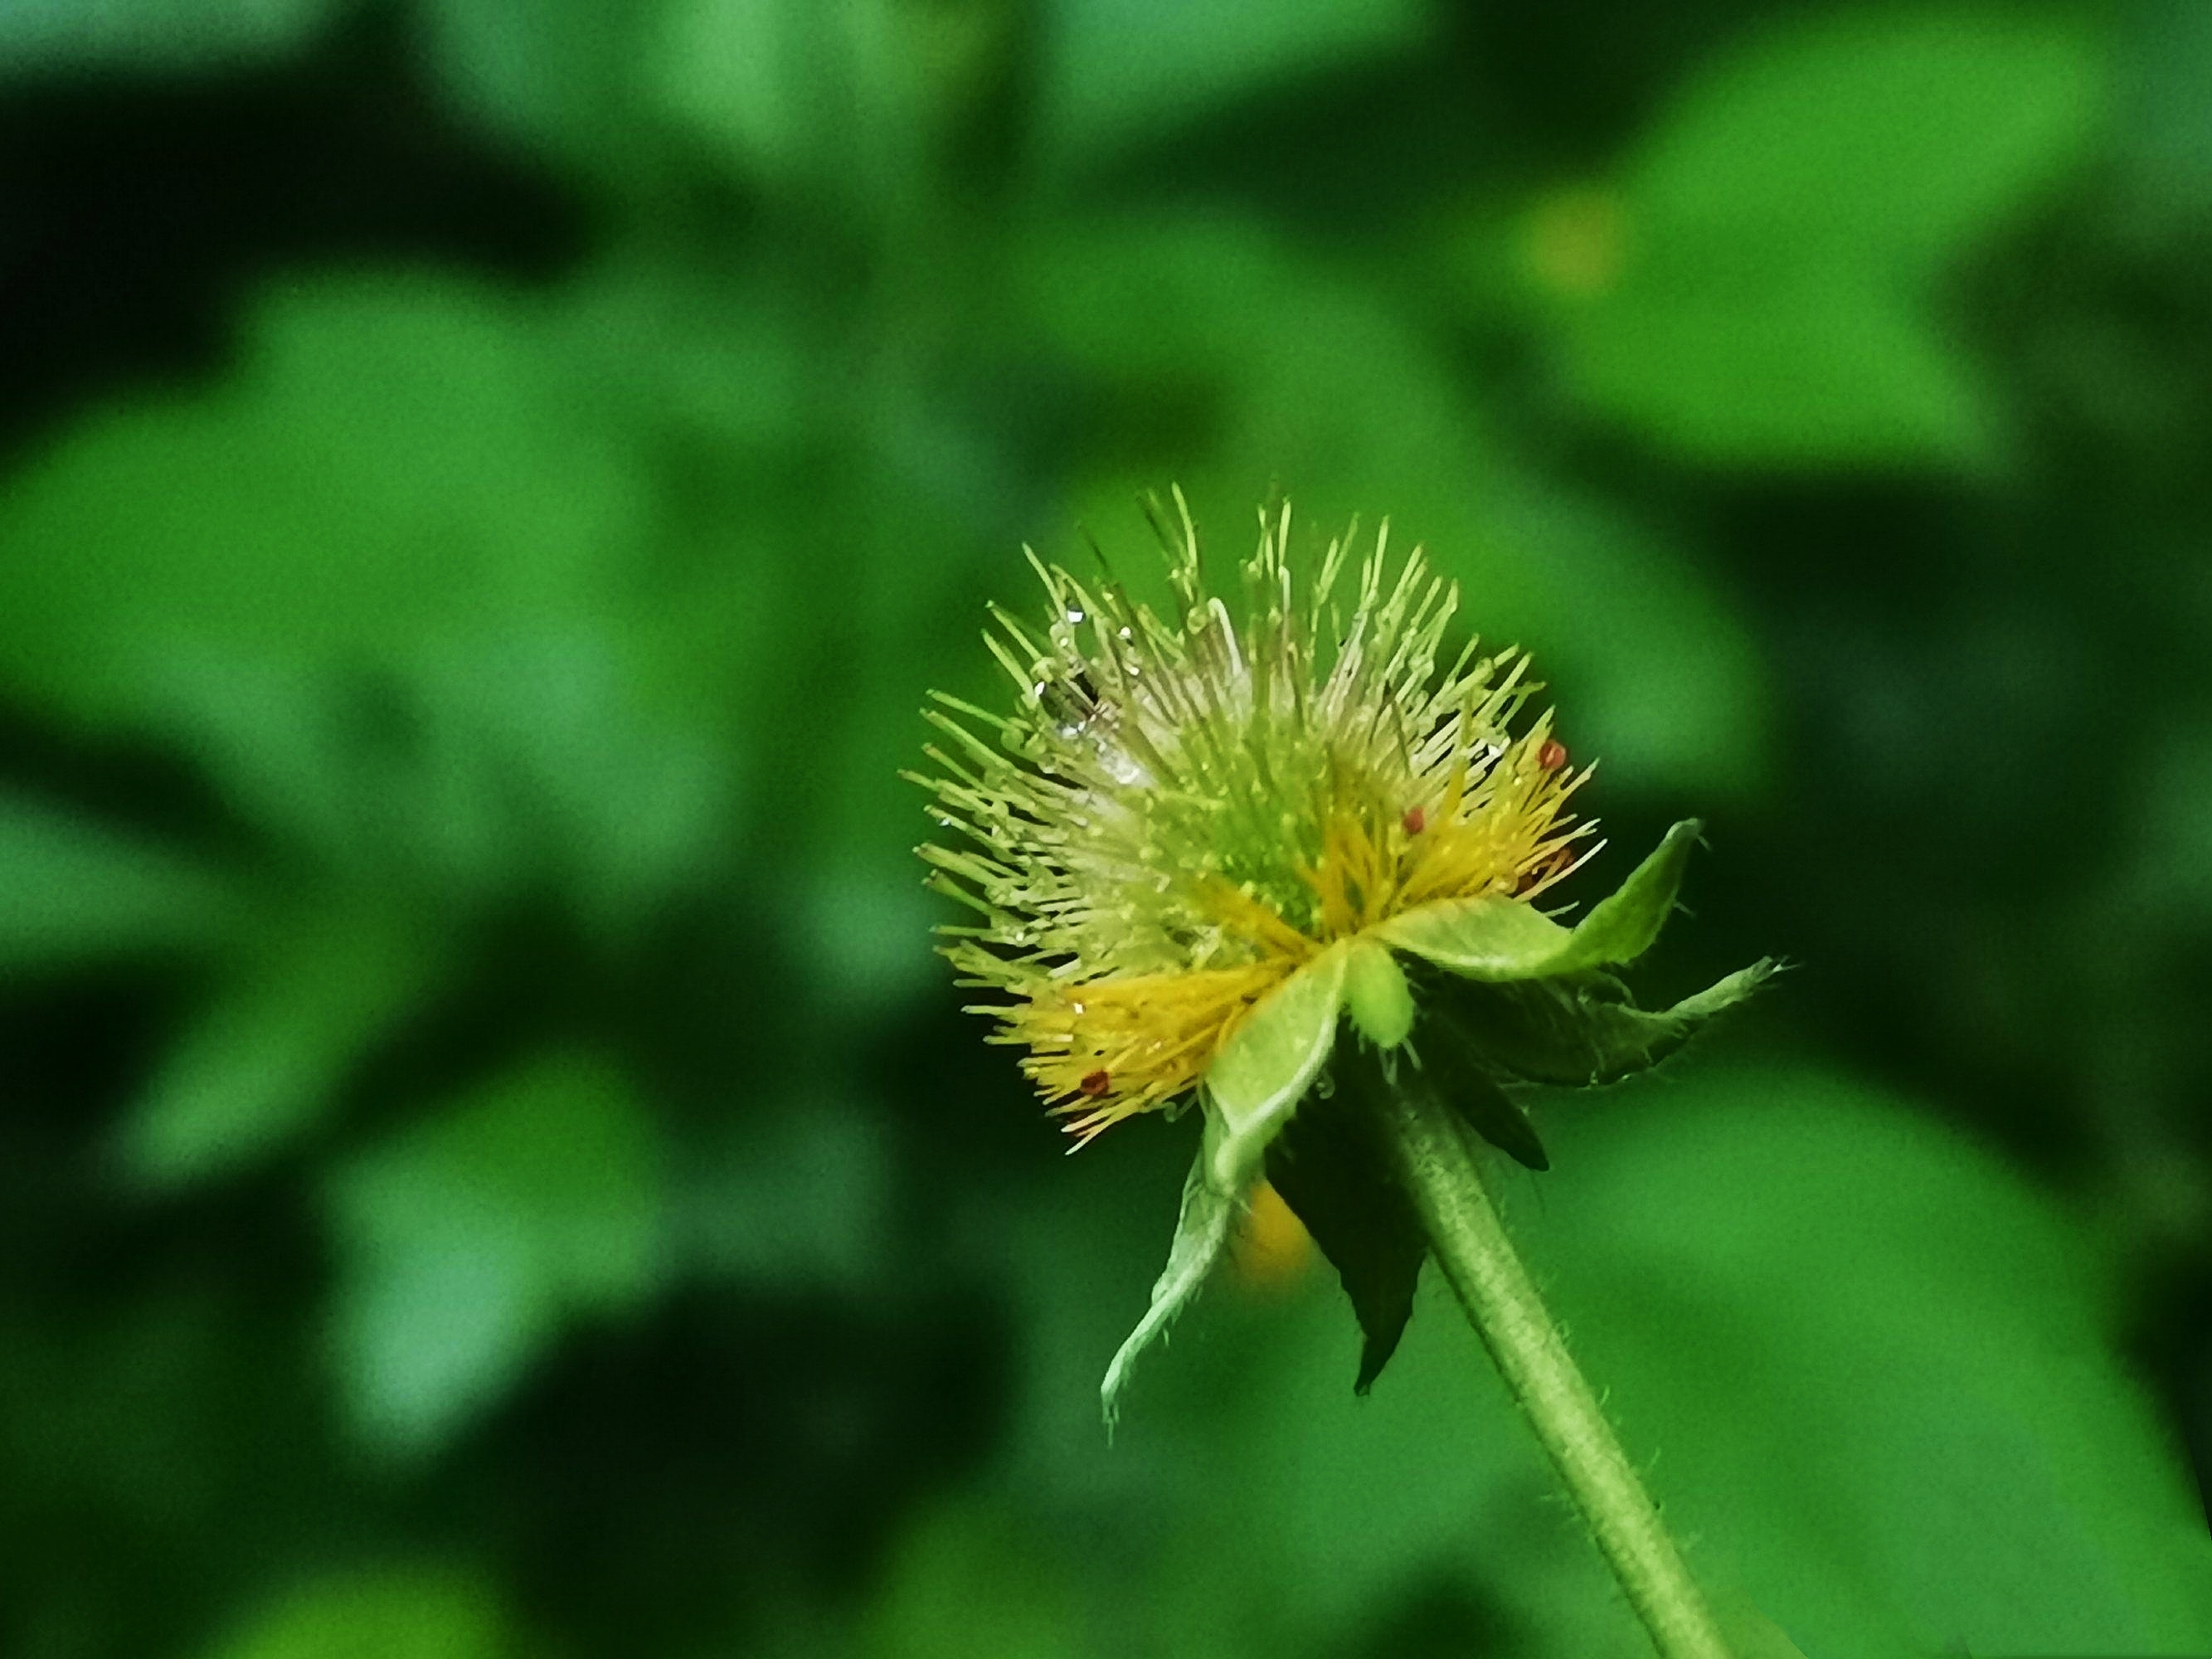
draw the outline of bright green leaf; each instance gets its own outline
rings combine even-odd
[[[1527,902],[1506,897],[1486,896],[1431,902],[1389,918],[1376,929],[1379,936],[1393,946],[1454,972],[1479,979],[1514,981],[1560,969],[1572,947],[1573,934]]]
[[[1653,945],[1672,910],[1692,854],[1702,833],[1702,823],[1695,819],[1674,823],[1657,847],[1629,875],[1614,892],[1595,904],[1575,928],[1566,968],[1571,970],[1628,963],[1638,958]]]

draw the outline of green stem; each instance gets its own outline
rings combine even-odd
[[[1663,1659],[1729,1659],[1729,1649],[1674,1544],[1512,1244],[1463,1129],[1431,1091],[1392,1091],[1387,1109],[1395,1155],[1437,1258],[1472,1322],[1586,1519],[1601,1551]]]

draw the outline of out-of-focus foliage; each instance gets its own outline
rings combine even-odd
[[[1464,584],[1470,625],[1535,652],[1610,833],[1631,848],[1695,812],[1715,843],[1655,964],[1659,999],[1769,952],[1796,969],[1717,1043],[1597,1102],[1533,1102],[1554,1168],[1500,1176],[1532,1254],[1705,1574],[1814,1656],[2211,1649],[2212,998],[2212,33],[2190,3],[2000,8],[1387,0],[33,1],[0,9],[0,334],[12,348],[0,466],[0,1651],[46,1659],[793,1656],[1629,1656],[1641,1641],[1437,1285],[1371,1398],[1352,1397],[1358,1335],[1304,1238],[1265,1206],[1103,1438],[1095,1388],[1159,1265],[1194,1128],[1140,1121],[1072,1160],[930,956],[910,763],[926,689],[999,696],[975,630],[986,598],[1031,604],[1020,543],[1073,557],[1085,529],[1146,580],[1134,491],[1181,480],[1224,558],[1278,485],[1315,537],[1382,514]]]
[[[1820,30],[1794,26],[1706,70],[1660,115],[1615,191],[1559,198],[1539,206],[1529,235],[1534,272],[1580,309],[1563,327],[1571,379],[1583,399],[1695,458],[1737,465],[1966,465],[1986,459],[1999,437],[1969,364],[1947,349],[1934,314],[1937,283],[2078,162],[2100,98],[2098,52],[2079,26],[2037,15],[1937,13],[1842,17]]]

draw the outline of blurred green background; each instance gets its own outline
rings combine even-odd
[[[1135,493],[1179,480],[1224,551],[1279,484],[1313,533],[1386,513],[1464,585],[1472,625],[1536,652],[1612,839],[1597,891],[1676,816],[1705,815],[1713,848],[1649,975],[1660,997],[1773,951],[1800,968],[1727,1030],[1645,1085],[1539,1105],[1555,1170],[1503,1176],[1531,1250],[1703,1572],[1827,1656],[2212,1653],[2212,9],[2191,0],[1963,9],[1637,0],[6,0],[0,21],[0,1652],[11,1659],[1352,1659],[1636,1655],[1638,1635],[1437,1285],[1371,1399],[1352,1395],[1357,1334],[1324,1264],[1272,1224],[1141,1378],[1109,1449],[1094,1390],[1163,1260],[1193,1125],[1139,1121],[1073,1159],[929,952],[912,762],[927,687],[997,696],[976,634],[986,598],[1034,602],[1018,546],[1146,548]]]

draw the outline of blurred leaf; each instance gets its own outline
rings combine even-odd
[[[1418,0],[1310,0],[1301,5],[1271,4],[1269,0],[1189,0],[1167,8],[1133,0],[1049,0],[1042,22],[1047,44],[1042,102],[1048,143],[1056,154],[1075,161],[1162,135],[1213,107],[1282,82],[1317,76],[1364,58],[1410,51],[1429,36],[1432,10]]]
[[[638,84],[649,40],[666,8],[662,0],[416,0],[431,71],[453,100],[473,117],[540,151],[557,157],[586,175],[633,183],[650,155],[654,137]]]
[[[1612,207],[1617,228],[1586,214],[1574,258],[1535,245],[1536,276],[1562,294],[1561,337],[1573,386],[1594,407],[1700,459],[1751,466],[1959,464],[1988,453],[1994,425],[1966,362],[1936,327],[1933,280],[2001,228],[2083,155],[2101,116],[2102,75],[2094,44],[2077,28],[2045,16],[1939,11],[1811,20],[1771,35],[1694,81],[1659,119]]]
[[[1787,26],[1699,76],[1662,117],[1632,175],[1631,196],[1655,235],[1752,230],[1837,260],[1938,267],[2003,223],[2081,158],[2101,115],[2103,76],[2097,43],[2063,14],[1942,8],[1818,17]]]
[[[978,1505],[942,1507],[905,1532],[889,1565],[877,1601],[865,1620],[862,1650],[872,1659],[1067,1659],[1091,1650],[1054,1553],[1042,1547],[1035,1528]]]
[[[2115,1352],[2100,1250],[2078,1222],[1979,1152],[1869,1091],[1813,1072],[1711,1075],[1651,1099],[1559,1114],[1551,1127],[1560,1172],[1522,1224],[1532,1255],[1554,1268],[1557,1294],[1586,1364],[1607,1386],[1630,1445],[1658,1449],[1669,1510],[1809,1652],[1858,1656],[1960,1645],[1976,1651],[2154,1652],[2212,1646],[2212,1544],[2177,1449]]]
[[[118,1151],[128,1176],[145,1186],[166,1188],[222,1176],[268,1157],[318,1123],[335,1106],[350,1070],[432,993],[441,963],[434,942],[397,906],[379,903],[348,909],[319,906],[280,921],[228,966],[228,981],[170,1052],[122,1129]]]
[[[1759,246],[1740,258],[1690,259],[1675,273],[1650,264],[1567,327],[1574,390],[1590,404],[1704,460],[1784,468],[1978,461],[1991,453],[1995,420],[1958,349],[1939,337],[1917,301],[1848,269],[1802,270],[1790,255],[1758,267]]]
[[[447,1437],[508,1387],[569,1319],[633,1305],[652,1289],[663,1267],[661,1187],[657,1138],[626,1081],[603,1060],[551,1057],[496,1081],[361,1156],[340,1171],[328,1192],[329,1213],[344,1271],[335,1312],[340,1376],[364,1432],[400,1449],[425,1448]]]
[[[119,955],[203,946],[213,943],[234,917],[234,897],[217,878],[191,861],[57,807],[9,792],[0,792],[0,973],[16,975],[46,971]]]
[[[451,821],[448,791],[484,800],[490,811],[486,859],[545,871],[562,881],[596,920],[613,924],[689,884],[711,859],[731,801],[724,757],[681,723],[641,704],[632,665],[605,628],[586,625],[441,653],[425,661],[420,678],[422,749],[419,823],[429,828]]]
[[[1446,371],[1450,354],[1359,287],[1331,278],[1251,222],[1149,216],[1142,222],[1093,223],[1085,235],[1042,240],[1025,248],[1021,271],[1037,331],[1104,385],[1131,419],[1118,447],[1152,459],[1084,481],[1070,511],[1113,550],[1132,544],[1136,495],[1172,477],[1187,487],[1210,545],[1237,547],[1255,502],[1279,486],[1316,538],[1389,515],[1395,538],[1423,542],[1440,571],[1462,584],[1466,626],[1492,642],[1529,647],[1545,678],[1560,690],[1570,743],[1602,755],[1613,786],[1692,792],[1705,799],[1754,787],[1765,772],[1770,748],[1768,678],[1736,602],[1691,551],[1575,493],[1515,458]]]
[[[2118,146],[2140,192],[2155,208],[2194,218],[2212,201],[2212,105],[2202,95],[2208,76],[2212,76],[2212,12],[2192,0],[2148,0],[2123,14],[2129,98]]]
[[[747,1116],[726,1140],[694,1152],[684,1163],[679,1191],[685,1255],[690,1264],[747,1285],[857,1288],[885,1266],[895,1190],[892,1151],[879,1121],[841,1097]]]
[[[100,720],[143,721],[163,713],[166,681],[214,659],[328,668],[385,663],[428,641],[594,615],[615,596],[614,573],[636,552],[647,506],[641,477],[620,439],[595,421],[557,342],[516,300],[441,278],[393,277],[298,284],[269,302],[253,321],[253,344],[235,378],[206,394],[125,408],[84,423],[24,471],[0,505],[0,532],[11,552],[0,574],[0,683],[41,703]]]
[[[1483,534],[1463,544],[1437,538],[1438,562],[1469,594],[1470,622],[1495,640],[1515,639],[1539,651],[1539,668],[1561,694],[1561,731],[1577,750],[1602,757],[1605,787],[1693,799],[1700,805],[1752,793],[1767,784],[1774,753],[1772,673],[1749,626],[1747,601],[1724,584],[1693,545],[1656,533],[1620,511],[1565,491],[1557,483],[1516,466],[1501,465],[1485,478],[1479,493]]]
[[[517,1650],[496,1592],[473,1577],[450,1570],[392,1570],[325,1578],[283,1594],[209,1651],[207,1659],[512,1659]]]
[[[2137,800],[2138,823],[2134,828],[2130,886],[2158,914],[2172,917],[2185,927],[2201,927],[2212,914],[2212,726],[2185,719],[2164,730],[2150,750]]]
[[[110,66],[167,70],[202,70],[225,67],[237,60],[275,55],[300,47],[325,21],[345,9],[349,0],[10,0],[0,8],[0,78],[31,72],[76,71]]]
[[[917,6],[906,0],[673,0],[651,61],[652,83],[664,107],[750,179],[785,192],[805,191],[811,208],[844,198],[855,206],[912,210],[921,205],[928,187],[927,139],[982,92],[1018,12],[1006,0],[953,0]]]
[[[202,763],[237,811],[321,873],[368,887],[428,889],[443,902],[484,903],[536,887],[556,887],[599,921],[634,915],[697,877],[731,804],[726,757],[676,718],[645,706],[637,675],[608,623],[580,622],[560,629],[514,629],[404,651],[379,673],[337,674],[224,657],[176,661],[149,681],[165,731]]]
[[[675,0],[668,8],[653,64],[655,84],[671,111],[714,140],[749,172],[778,183],[818,175],[836,159],[851,155],[858,118],[851,59],[855,20],[868,6],[827,0]]]

